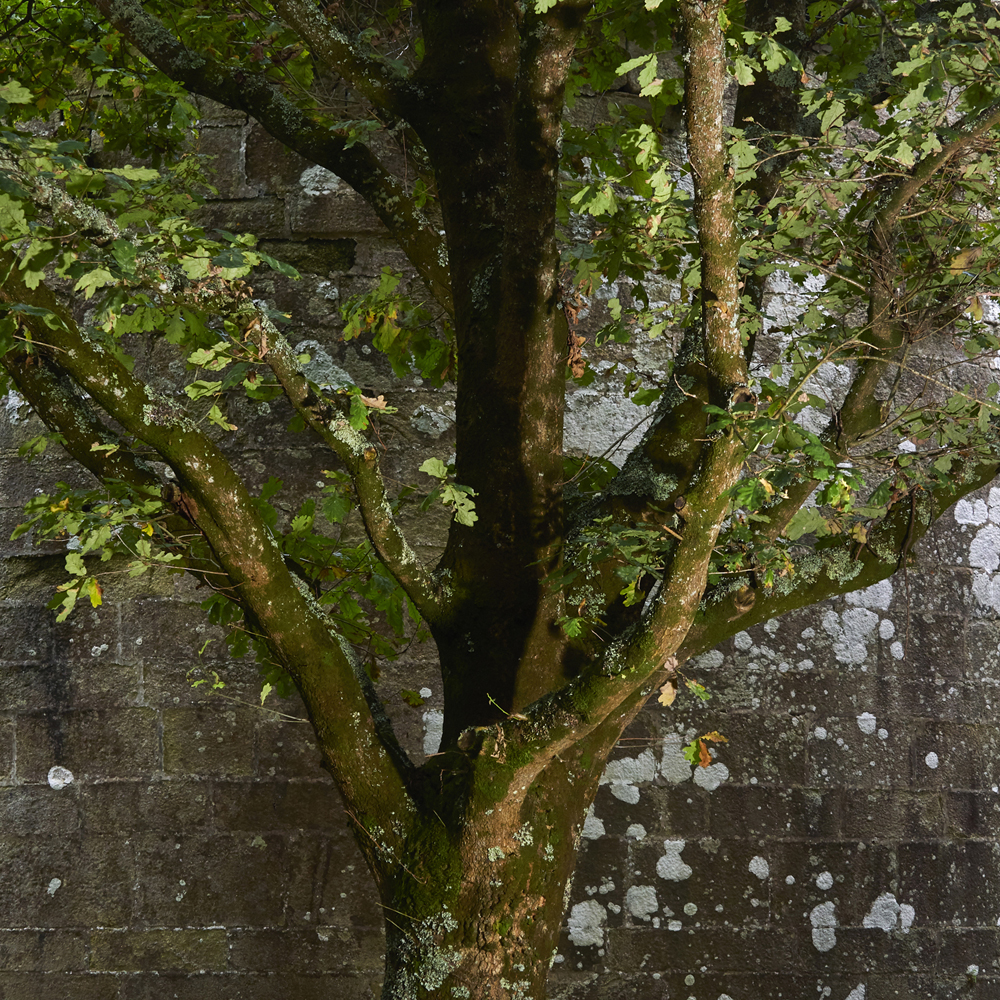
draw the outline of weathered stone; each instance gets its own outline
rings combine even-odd
[[[253,756],[252,745],[241,737],[252,725],[252,715],[247,709],[230,706],[220,712],[209,707],[175,708],[163,710],[163,767],[166,774],[211,773],[233,775],[250,775],[253,771]]]
[[[228,944],[226,931],[222,929],[196,929],[188,928],[133,930],[122,928],[101,928],[91,933],[90,940],[90,966],[92,970],[118,972],[159,970],[195,972],[222,971],[228,967]]]
[[[195,214],[196,221],[207,229],[223,229],[237,234],[252,233],[259,237],[275,239],[285,237],[288,231],[285,216],[285,203],[281,198],[257,198],[251,201],[212,201],[201,207]]]
[[[157,715],[152,710],[143,708],[67,711],[64,703],[49,713],[19,715],[17,724],[18,776],[19,781],[44,783],[51,768],[58,765],[68,768],[78,780],[113,778],[152,773],[160,769],[161,761]],[[109,715],[113,716],[115,725],[109,725]]]
[[[137,869],[143,873],[134,900],[134,918],[153,926],[270,926],[282,923],[286,881],[296,858],[285,838],[270,834],[237,833],[230,835],[183,834],[171,835],[161,831],[133,836]],[[131,921],[118,921],[115,925],[122,926]]]

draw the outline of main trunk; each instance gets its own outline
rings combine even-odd
[[[451,594],[450,613],[432,626],[441,652],[445,702],[445,744],[450,746],[464,728],[489,723],[520,710],[565,681],[567,670],[555,620],[562,615],[562,597],[546,581],[562,557],[562,426],[568,336],[558,283],[559,255],[555,229],[562,102],[566,72],[587,5],[562,4],[544,14],[512,1],[474,0],[458,8],[432,0],[418,3],[427,53],[414,79],[435,101],[414,110],[414,122],[434,167],[448,247],[457,353],[456,479],[476,491],[476,525],[454,524],[439,571]]]
[[[421,1000],[425,998],[488,1000],[544,1000],[547,975],[557,947],[583,814],[596,791],[605,753],[591,754],[579,746],[561,759],[517,765],[493,729],[482,734],[474,759],[456,751],[430,760],[424,770],[426,797],[394,863],[384,860],[376,872],[386,925],[386,970],[382,1000]]]

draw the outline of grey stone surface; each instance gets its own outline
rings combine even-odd
[[[715,695],[708,704],[649,705],[617,748],[587,824],[551,990],[565,1000],[724,1000],[1000,997],[1000,572],[1000,485],[958,504],[921,545],[908,576],[743,633],[688,667]],[[297,702],[258,703],[259,680],[252,664],[227,661],[224,646],[197,606],[204,597],[189,580],[164,575],[108,587],[101,609],[84,608],[60,626],[45,606],[60,579],[64,549],[8,541],[22,502],[54,479],[85,479],[55,448],[30,466],[16,459],[16,446],[39,429],[10,399],[0,409],[0,960],[0,997],[16,1000],[367,999],[378,995],[382,949],[380,907]],[[395,381],[384,361],[363,344],[340,342],[339,304],[400,258],[348,192],[300,183],[309,165],[286,155],[241,116],[209,108],[202,143],[217,155],[221,198],[206,215],[224,228],[262,228],[269,252],[293,261],[305,274],[301,284],[261,274],[254,292],[296,315],[289,335],[323,345],[331,362],[369,391],[384,392],[399,412],[381,424],[390,478],[419,484],[421,460],[453,450],[449,398],[412,379]],[[289,497],[313,490],[330,459],[313,439],[284,431],[291,412],[241,403],[234,411],[233,459],[256,487],[274,472],[273,455],[283,455]],[[441,694],[431,649],[416,646],[382,671],[381,689],[407,748],[419,755]],[[580,396],[569,438],[591,453],[612,443],[633,419],[622,399]],[[695,773],[679,754],[683,741],[713,728],[730,737],[709,770]],[[446,522],[444,513],[406,522],[424,556],[433,557]],[[594,358],[653,370],[656,352],[612,346]],[[227,686],[216,696],[191,686],[190,672],[217,670]],[[399,688],[431,690],[421,710],[402,703]],[[139,359],[168,372],[158,348]],[[73,772],[71,783],[50,780],[54,766]],[[282,517],[296,505],[281,494]]]

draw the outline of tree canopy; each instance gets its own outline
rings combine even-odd
[[[0,390],[15,389],[97,484],[85,490],[57,484],[30,503],[22,527],[37,539],[71,539],[54,611],[64,618],[81,599],[100,606],[105,573],[166,568],[196,573],[212,590],[205,610],[232,631],[237,654],[254,645],[268,685],[299,690],[389,916],[385,996],[541,997],[581,820],[617,735],[651,695],[705,694],[683,663],[749,625],[883,579],[905,566],[912,546],[953,502],[997,475],[996,327],[998,11],[986,3],[483,0],[366,5],[288,0],[182,5],[134,0],[82,0],[53,7],[4,2],[0,142]],[[344,338],[367,337],[396,370],[455,386],[457,439],[454,466],[430,456],[423,467],[453,517],[440,562],[425,566],[400,528],[399,507],[413,498],[387,489],[373,426],[392,400],[311,381],[281,329],[287,319],[252,294],[255,268],[296,275],[249,234],[204,229],[194,211],[213,180],[194,144],[201,97],[247,114],[289,149],[340,177],[365,199],[408,258],[419,281],[406,286],[396,272],[344,307]],[[563,456],[566,391],[601,378],[586,351],[608,343],[671,335],[678,345],[665,377],[627,380],[631,400],[649,411],[643,438],[619,468],[602,456]],[[237,395],[289,404],[294,425],[319,437],[332,453],[328,482],[285,524],[269,501],[281,485],[281,455],[263,492],[253,496],[227,456],[228,402]],[[387,657],[413,626],[430,631],[440,655],[446,709],[441,753],[413,762],[397,742],[355,647],[367,643]],[[170,344],[187,367],[181,391],[169,392],[136,357],[142,337]],[[581,312],[609,285],[608,322],[583,337]],[[691,742],[691,761],[709,762],[713,732]],[[365,537],[344,530],[359,515]]]

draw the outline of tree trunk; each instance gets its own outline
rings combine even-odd
[[[603,727],[561,756],[551,756],[545,763],[521,757],[505,743],[502,726],[480,730],[474,758],[458,750],[434,755],[422,769],[421,787],[426,795],[409,827],[401,850],[396,853],[379,848],[380,830],[358,830],[359,838],[376,878],[386,921],[386,967],[383,1000],[421,1000],[425,998],[472,998],[478,1000],[544,1000],[548,971],[558,943],[583,817],[596,792],[604,763],[619,728]]]

